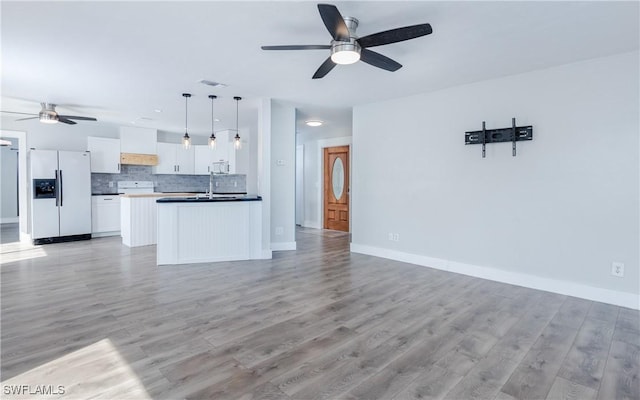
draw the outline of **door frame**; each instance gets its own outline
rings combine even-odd
[[[1,129],[0,132],[0,136],[18,139],[18,175],[19,217],[18,215],[20,238],[20,242],[30,242],[30,218],[29,211],[27,206],[30,193],[30,187],[27,172],[27,146],[26,133],[27,132]]]
[[[317,214],[319,217],[316,228],[323,229],[324,217],[324,149],[328,147],[349,146],[349,188],[345,188],[349,191],[349,221],[350,231],[352,231],[352,192],[353,182],[352,178],[353,174],[353,157],[352,136],[342,137],[318,140],[318,150],[317,154],[318,158],[317,182],[319,182],[316,188],[317,190]]]

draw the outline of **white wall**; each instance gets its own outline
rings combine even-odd
[[[322,229],[321,213],[322,185],[322,153],[321,149],[324,143],[328,143],[328,147],[346,144],[350,144],[350,140],[343,140],[352,136],[352,129],[351,120],[343,126],[336,126],[311,130],[306,133],[296,134],[297,145],[304,145],[304,152],[303,161],[304,165],[303,192],[304,206],[302,207],[303,217],[303,226],[308,227]],[[336,142],[330,139],[336,139]]]
[[[18,140],[14,138],[3,138],[2,139],[11,141],[13,145],[0,147],[0,162],[1,166],[0,177],[0,223],[14,223],[18,222]]]
[[[353,118],[353,206],[353,250],[407,260],[470,274],[541,288],[638,308],[639,276],[639,57],[637,51],[453,88],[400,99],[355,107]],[[518,125],[533,125],[534,141],[518,142],[518,157],[511,157],[511,143],[487,144],[487,157],[481,159],[481,145],[464,146],[464,131],[479,130],[484,119],[488,128],[509,127],[514,116]],[[617,278],[610,275],[612,261],[625,262],[625,278]],[[399,242],[388,241],[388,233],[399,233]]]
[[[272,100],[271,105],[271,246],[273,250],[295,250],[295,143],[295,107],[283,102]],[[278,165],[280,160],[283,165]],[[282,234],[278,230],[282,228]]]
[[[83,151],[87,151],[87,136],[93,136],[119,138],[119,130],[118,126],[104,123],[81,122],[72,126],[60,123],[49,125],[40,123],[38,120],[26,121],[16,121],[11,118],[2,117],[2,128],[7,129],[26,132],[27,144],[27,148],[50,149],[54,150]]]

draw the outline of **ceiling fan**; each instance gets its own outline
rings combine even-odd
[[[60,122],[71,125],[78,124],[73,120],[96,121],[98,119],[91,117],[76,116],[66,115],[62,115],[58,114],[55,110],[56,104],[48,103],[40,103],[42,108],[38,114],[24,113],[19,112],[3,111],[0,112],[8,113],[30,115],[35,115],[32,117],[18,119],[15,121],[20,121],[34,119],[38,118],[40,122],[45,123],[52,124]]]
[[[373,66],[392,72],[402,68],[401,64],[383,55],[368,49],[370,47],[385,45],[424,36],[432,33],[432,29],[429,23],[402,27],[365,36],[359,38],[356,33],[359,22],[356,18],[342,16],[336,6],[328,4],[317,4],[319,12],[326,27],[333,38],[330,45],[288,45],[262,46],[262,50],[307,50],[330,49],[331,54],[318,69],[313,76],[313,79],[318,79],[323,77],[328,73],[338,64],[351,64],[361,60]]]

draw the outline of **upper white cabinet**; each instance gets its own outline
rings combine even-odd
[[[211,166],[212,166],[214,150],[210,149],[208,145],[194,145],[194,173],[197,175],[208,175],[211,171]]]
[[[189,149],[185,149],[183,145],[177,143],[176,148],[176,156],[177,174],[183,174],[194,175],[194,148],[192,145]]]
[[[157,130],[149,128],[129,127],[120,127],[120,153],[157,154],[157,149],[156,145],[157,141]]]
[[[181,144],[167,143],[157,143],[158,164],[153,169],[153,174],[173,174],[194,175],[194,145],[189,149],[185,149]]]
[[[87,149],[91,154],[91,173],[120,173],[120,139],[96,137],[87,137]]]
[[[196,175],[205,175],[211,172],[218,172],[220,169],[213,164],[217,162],[229,162],[229,173],[235,173],[235,149],[233,145],[230,141],[236,133],[234,131],[232,136],[230,131],[221,131],[216,134],[216,147],[212,149],[205,145],[192,146],[195,148],[195,166],[194,170]]]

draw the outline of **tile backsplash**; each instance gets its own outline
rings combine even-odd
[[[153,175],[151,166],[127,165],[121,165],[121,173],[117,174],[95,173],[91,173],[92,193],[117,193],[117,181],[153,181],[155,192],[204,192],[209,190],[209,175],[169,175],[163,174]],[[233,193],[246,192],[246,175],[236,174],[228,174],[223,175],[214,175],[214,192],[221,193]],[[113,187],[109,187],[109,182],[113,182]]]

